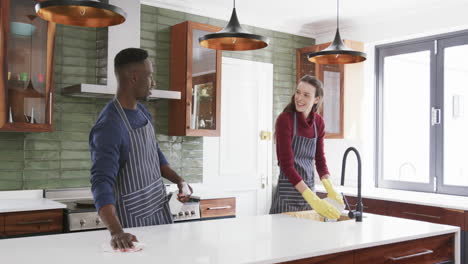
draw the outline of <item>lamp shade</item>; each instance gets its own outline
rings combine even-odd
[[[48,21],[60,24],[87,27],[106,27],[121,24],[126,20],[126,14],[123,9],[116,6],[107,4],[94,0],[88,0],[84,1],[76,0],[50,0],[48,1],[38,2],[35,6],[36,13],[42,18]]]
[[[199,38],[199,42],[202,47],[219,50],[239,51],[260,49],[268,46],[269,39],[260,35],[253,34],[249,32],[242,28],[238,20],[235,7],[233,11],[230,19],[228,23],[221,31],[214,33],[207,34]]]

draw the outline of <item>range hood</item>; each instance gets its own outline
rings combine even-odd
[[[110,98],[114,96],[117,88],[117,81],[114,72],[114,57],[120,50],[131,47],[140,47],[140,0],[109,0],[109,4],[117,6],[123,9],[127,14],[127,20],[122,24],[106,28],[108,30],[107,53],[107,85],[93,84],[86,84],[82,83],[62,88],[62,94],[71,96],[82,97],[105,98]],[[168,99],[181,99],[181,93],[177,91],[157,90],[151,90],[151,94],[148,99],[157,99],[161,98]]]

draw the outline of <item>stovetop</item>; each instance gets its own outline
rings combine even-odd
[[[68,213],[74,212],[95,212],[96,210],[92,194],[90,188],[70,188],[68,189],[56,189],[44,190],[44,197],[64,204],[68,207],[66,209]]]
[[[61,203],[65,204],[67,208],[66,209],[69,213],[84,212],[95,212],[96,210],[96,208],[93,200],[75,200],[77,201],[73,201],[61,202]]]

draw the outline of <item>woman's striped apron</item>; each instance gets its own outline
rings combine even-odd
[[[316,150],[317,132],[315,121],[313,123],[315,134],[314,138],[308,138],[296,135],[297,125],[297,114],[303,114],[301,113],[293,112],[294,118],[294,124],[292,142],[292,146],[294,157],[294,167],[307,185],[314,191],[314,158]],[[274,193],[270,214],[299,211],[310,210],[312,209],[308,203],[304,200],[302,196],[294,187],[290,182],[285,174],[281,170],[278,181],[278,184]]]

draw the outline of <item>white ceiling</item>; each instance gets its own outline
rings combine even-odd
[[[388,39],[397,39],[405,36],[453,31],[468,28],[468,0],[340,0],[340,30],[343,38],[369,42],[377,42]],[[236,7],[240,23],[294,34],[316,38],[318,43],[331,41],[336,29],[336,1],[332,0],[288,0],[284,1],[272,0],[236,0]],[[142,3],[169,9],[226,20],[231,16],[233,2],[230,0],[141,0]]]

